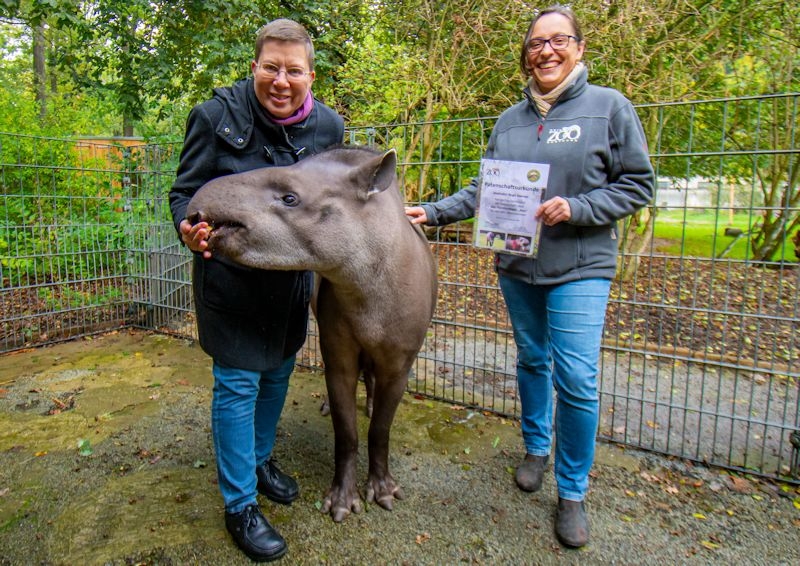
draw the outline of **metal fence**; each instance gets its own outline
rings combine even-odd
[[[798,253],[792,240],[800,217],[798,118],[800,94],[638,106],[660,184],[652,207],[625,222],[618,278],[613,283],[602,352],[600,438],[646,450],[795,483],[800,482],[800,317],[798,313]],[[127,140],[62,140],[0,134],[0,353],[124,327],[138,327],[195,338],[188,253],[177,244],[166,197],[177,163],[178,145],[149,145]],[[439,264],[440,294],[434,320],[408,386],[411,392],[512,417],[520,416],[515,379],[515,349],[490,253],[473,248],[471,224],[461,223],[428,233]],[[495,118],[348,128],[348,142],[398,150],[401,185],[408,203],[434,200],[459,189],[475,174]],[[313,322],[299,364],[319,368],[321,360]]]

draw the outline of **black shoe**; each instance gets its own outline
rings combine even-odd
[[[292,477],[281,472],[271,459],[256,467],[257,483],[257,491],[272,501],[282,504],[290,504],[298,497],[299,491],[297,483]]]
[[[225,519],[226,527],[241,550],[253,561],[262,562],[275,560],[283,556],[287,551],[287,544],[281,536],[269,523],[263,515],[257,505],[249,505],[240,513],[225,513]]]

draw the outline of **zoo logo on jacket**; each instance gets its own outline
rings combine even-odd
[[[573,125],[549,131],[546,144],[551,144],[569,142],[577,143],[581,135],[581,129],[579,125]]]

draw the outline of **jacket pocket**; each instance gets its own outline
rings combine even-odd
[[[568,224],[563,223],[550,227],[543,227],[542,239],[538,250],[537,263],[539,273],[546,277],[558,277],[577,267],[580,262],[581,249],[580,234],[577,227]]]

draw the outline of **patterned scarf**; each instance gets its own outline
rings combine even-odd
[[[538,109],[544,118],[552,106],[563,92],[574,83],[578,76],[585,66],[582,61],[578,61],[572,70],[559,85],[547,93],[542,94],[533,76],[529,80],[529,89]]]

